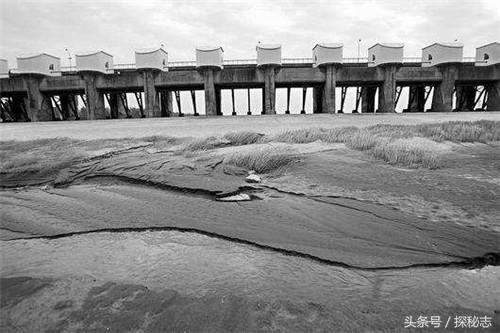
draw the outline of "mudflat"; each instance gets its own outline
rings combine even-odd
[[[40,138],[36,141],[6,141],[2,147],[0,206],[2,210],[0,233],[7,263],[1,274],[10,299],[4,306],[12,317],[29,311],[28,303],[45,290],[58,290],[74,297],[54,306],[45,328],[73,331],[98,323],[105,328],[106,318],[89,319],[94,303],[117,301],[124,314],[138,308],[149,297],[156,307],[140,314],[142,331],[158,331],[159,327],[192,330],[201,330],[203,313],[207,314],[200,304],[216,308],[213,332],[229,327],[239,330],[266,330],[273,326],[290,331],[333,328],[335,320],[343,317],[345,329],[375,328],[374,320],[367,326],[351,326],[347,314],[336,308],[340,303],[303,304],[281,293],[266,299],[266,292],[256,299],[239,291],[251,275],[234,258],[248,258],[232,245],[225,251],[230,280],[240,287],[224,292],[219,285],[208,287],[193,295],[177,284],[144,282],[135,275],[109,275],[80,269],[70,278],[52,264],[64,259],[72,241],[91,246],[104,246],[100,235],[117,234],[109,237],[116,248],[103,250],[112,257],[124,240],[121,234],[175,232],[199,235],[237,246],[246,246],[270,255],[254,261],[281,267],[282,259],[275,261],[273,255],[300,258],[293,266],[298,272],[309,262],[336,268],[327,274],[316,268],[319,275],[328,274],[353,283],[331,285],[331,278],[320,281],[310,295],[320,295],[330,288],[337,290],[354,288],[349,296],[354,298],[367,292],[374,292],[372,302],[381,302],[380,281],[386,281],[392,290],[417,285],[414,276],[402,287],[389,277],[400,274],[417,274],[433,306],[442,306],[434,295],[438,287],[428,281],[444,279],[443,272],[466,275],[459,284],[481,283],[488,288],[497,277],[500,258],[500,209],[498,205],[500,180],[500,147],[498,113],[468,113],[458,116],[480,122],[447,123],[458,114],[435,115],[436,124],[427,126],[427,115],[404,115],[280,117],[250,117],[194,120],[190,131],[182,132],[188,120],[165,121],[147,134],[140,129],[151,120],[105,122],[89,136],[98,140],[79,140],[91,127],[82,122],[81,132],[73,131],[69,138],[55,138],[69,131],[57,124],[53,132],[43,125],[27,124],[34,130],[23,139]],[[447,290],[447,309],[469,309],[492,316],[497,306],[493,300],[480,307],[482,296],[464,298]],[[126,242],[140,246],[146,257],[148,251],[171,251],[155,238],[154,243],[139,236]],[[181,322],[165,326],[167,319],[188,309],[193,309],[196,320],[185,327]],[[50,259],[41,269],[37,260],[27,261],[16,254],[37,249]],[[189,267],[209,267],[215,258],[207,255],[197,262],[196,255],[182,257]],[[153,256],[147,267],[161,276],[160,257]],[[418,305],[399,298],[407,311],[422,310],[424,301]],[[182,246],[181,252],[200,246],[208,251],[211,246],[190,241]],[[77,298],[67,290],[74,290],[78,276],[85,280]],[[270,275],[291,284],[291,275],[278,271]],[[15,294],[19,284],[29,284],[29,295]],[[260,306],[277,309],[271,317],[263,316]],[[282,322],[279,313],[295,317],[293,324]],[[217,306],[222,294],[232,296],[228,304]],[[120,316],[114,316],[110,325],[119,330]],[[388,319],[391,312],[380,305],[380,315]],[[341,122],[352,124],[355,119],[357,128],[342,129]],[[227,320],[228,311],[236,311],[238,320]],[[124,304],[120,299],[133,299],[132,295],[143,295],[131,303]],[[257,174],[257,182],[246,182],[248,174]],[[8,128],[7,138],[17,132],[17,125]],[[360,303],[350,302],[353,311],[361,311]],[[467,275],[470,270],[484,272],[476,276]],[[262,272],[264,266],[252,267],[254,272]],[[395,319],[392,327],[397,330],[401,323]],[[125,138],[113,139],[122,130]],[[81,256],[83,262],[96,253]],[[349,277],[355,271],[360,281]],[[306,273],[301,279],[315,279]],[[253,132],[242,131],[252,125]],[[216,249],[227,246],[217,242]],[[8,321],[2,327],[12,329]]]

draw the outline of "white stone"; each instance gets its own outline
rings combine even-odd
[[[261,177],[259,175],[255,174],[251,174],[247,176],[245,180],[249,183],[260,183],[261,181]]]

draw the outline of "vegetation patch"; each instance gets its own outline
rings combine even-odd
[[[224,163],[247,169],[256,171],[258,173],[267,173],[275,171],[282,171],[289,166],[300,161],[300,157],[295,152],[289,148],[281,147],[262,147],[254,150],[242,152],[236,152],[228,156],[224,159]]]
[[[442,166],[442,151],[434,141],[422,138],[414,137],[415,138],[403,139],[396,139],[395,141],[391,141],[386,138],[378,142],[370,151],[372,155],[385,161],[391,164],[409,167],[418,167],[422,166],[431,169],[435,169]]]
[[[284,131],[268,139],[272,141],[301,144],[302,143],[309,143],[317,141],[321,141],[331,143],[342,143],[346,141],[349,136],[358,131],[358,128],[354,127],[342,127],[340,128],[334,128],[330,129],[320,128],[310,128],[304,129],[290,130]]]
[[[500,121],[481,120],[472,122],[454,121],[437,124],[424,124],[416,126],[420,135],[420,136],[429,137],[436,141],[470,142],[476,142],[487,143],[493,141],[500,141]]]
[[[260,133],[248,131],[242,131],[238,132],[232,132],[225,134],[223,138],[229,141],[230,145],[236,146],[247,145],[256,143],[260,142],[264,136],[265,135]]]

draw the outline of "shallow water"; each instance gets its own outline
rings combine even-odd
[[[87,234],[51,240],[40,239],[8,241],[1,242],[2,260],[0,277],[26,276],[62,279],[78,277],[91,277],[99,281],[110,281],[144,285],[154,290],[173,289],[184,295],[196,296],[217,295],[233,295],[264,300],[282,299],[294,302],[314,302],[342,312],[358,311],[367,308],[387,312],[396,311],[400,312],[424,309],[466,309],[488,313],[500,307],[500,295],[496,284],[500,278],[500,267],[488,267],[478,270],[470,270],[454,268],[420,268],[374,271],[351,269],[319,263],[309,259],[292,256],[193,233],[186,233],[174,231],[157,231],[155,232],[104,233]]]

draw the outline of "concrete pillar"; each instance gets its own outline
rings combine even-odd
[[[487,87],[488,91],[487,89],[488,95],[488,97],[486,106],[486,110],[489,111],[500,111],[500,81],[496,81]]]
[[[380,88],[378,97],[379,99],[378,108],[377,112],[382,113],[391,113],[395,112],[396,86],[396,81],[395,77],[396,75],[397,69],[396,65],[390,64],[382,67],[384,80]]]
[[[117,93],[118,99],[118,103],[117,101],[118,109],[118,118],[120,119],[124,119],[129,118],[128,112],[127,109],[128,105],[125,104],[123,100],[123,98],[127,99],[126,93],[119,93],[118,95]]]
[[[408,105],[407,109],[403,110],[403,112],[424,112],[425,104],[425,87],[423,86],[410,86],[409,89],[409,94]]]
[[[161,117],[168,117],[172,116],[173,112],[173,103],[172,92],[170,91],[161,91],[160,93],[159,91],[160,109],[160,113]]]
[[[72,96],[63,94],[65,95],[60,95],[60,98],[61,112],[64,120],[70,119],[72,115],[72,107],[71,100]]]
[[[336,113],[336,93],[335,95],[336,87],[336,68],[333,64],[329,64],[324,67],[325,73],[325,83],[323,87],[322,98],[322,113]]]
[[[323,98],[322,93],[323,95],[323,87],[313,87],[313,113],[322,113],[322,108]]]
[[[475,102],[476,88],[473,86],[456,86],[456,111],[473,111],[475,106]]]
[[[264,89],[264,114],[276,114],[275,105],[275,92],[276,94],[275,86],[275,74],[276,74],[274,66],[264,66],[264,80],[265,84]]]
[[[436,112],[452,112],[452,107],[453,93],[458,72],[458,68],[456,64],[450,64],[448,65],[438,66],[442,76],[442,81],[434,87],[434,90],[431,108],[429,111]]]
[[[364,87],[363,90],[362,95],[362,99],[361,103],[362,113],[374,113],[375,109],[375,103],[376,87]]]
[[[15,121],[30,121],[29,117],[28,117],[26,108],[27,98],[23,96],[13,96],[12,99],[12,103],[11,108],[13,116]]]
[[[216,115],[220,116],[224,114],[222,113],[221,98],[221,89],[217,89],[215,90],[216,104]]]
[[[156,74],[152,71],[144,71],[143,73],[144,101],[145,99],[144,106],[144,113],[147,118],[152,117],[160,117],[161,115],[160,108],[159,95],[155,87],[155,78]]]
[[[83,75],[83,77],[85,84],[85,93],[87,102],[88,114],[87,119],[91,120],[100,119],[106,119],[106,114],[104,104],[104,94],[97,89],[96,82],[99,74],[87,73]]]
[[[109,101],[108,101],[110,109],[110,118],[113,119],[118,119],[119,110],[118,109],[118,103],[119,97],[117,93],[110,93],[109,96]]]
[[[203,70],[204,85],[205,95],[205,110],[207,116],[215,116],[218,114],[217,109],[217,101],[215,88],[214,81],[214,69],[210,68],[207,68]]]
[[[53,116],[50,98],[41,93],[39,89],[40,85],[41,78],[35,77],[27,77],[24,79],[27,92],[27,97],[26,110],[28,118],[32,121],[48,121],[53,120]]]

